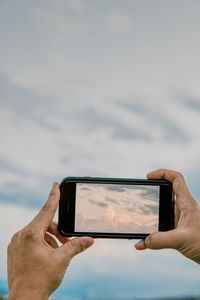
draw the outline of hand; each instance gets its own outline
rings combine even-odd
[[[148,179],[165,179],[170,181],[173,185],[173,191],[175,198],[175,229],[165,232],[156,232],[149,235],[145,240],[140,242],[135,245],[136,249],[143,250],[147,248],[152,249],[172,248],[177,250],[185,256],[199,264],[200,264],[200,207],[190,193],[185,182],[183,175],[177,172],[163,169],[162,169],[149,173],[147,176]]]
[[[58,288],[62,281],[66,270],[72,258],[77,254],[85,250],[93,244],[93,239],[89,237],[81,237],[70,240],[67,238],[60,235],[57,228],[57,224],[52,221],[59,201],[60,195],[59,184],[55,183],[49,195],[49,197],[46,203],[36,217],[24,228],[14,235],[8,247],[8,276],[9,300],[36,299],[48,299],[51,293]],[[55,239],[50,234],[54,235],[63,245],[59,248]]]

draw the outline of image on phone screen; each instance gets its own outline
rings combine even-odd
[[[159,223],[159,209],[160,187],[158,186],[114,184],[104,184],[76,183],[75,227],[74,232],[86,232],[129,233],[150,233],[158,231]]]

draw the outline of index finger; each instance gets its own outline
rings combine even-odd
[[[147,178],[150,179],[165,179],[169,181],[173,184],[173,191],[177,197],[180,197],[185,198],[187,203],[191,202],[190,198],[191,199],[192,198],[187,186],[183,175],[179,172],[174,171],[166,169],[161,169],[154,171],[147,174]]]
[[[51,190],[48,198],[46,202],[39,212],[31,222],[31,224],[37,227],[39,226],[43,231],[47,230],[54,216],[59,202],[60,194],[59,184],[56,182],[55,182]]]

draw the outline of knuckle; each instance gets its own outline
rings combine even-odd
[[[184,177],[182,173],[178,171],[176,173],[176,177],[180,179],[183,179]]]
[[[17,232],[12,236],[10,244],[14,243],[18,238],[19,234],[19,232]]]
[[[7,247],[7,253],[9,253],[13,247],[15,247],[16,244],[18,239],[19,239],[20,231],[15,233],[14,233]]]
[[[33,228],[29,228],[27,226],[27,228],[25,227],[21,232],[21,238],[26,240],[31,239],[33,239],[35,236],[35,231]]]
[[[154,249],[154,242],[155,240],[154,233],[150,234],[152,235],[147,236],[146,240],[145,238],[145,243],[146,247],[150,249]]]
[[[149,236],[147,236],[146,240],[145,238],[145,242],[146,248],[152,249],[151,248],[151,243],[152,245],[151,237]]]

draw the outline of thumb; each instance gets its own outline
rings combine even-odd
[[[151,234],[147,236],[145,240],[141,241],[135,245],[136,250],[152,249],[156,250],[157,249],[172,248],[176,249],[178,246],[179,240],[176,230],[169,230],[171,231],[161,232],[156,232]]]
[[[88,248],[93,245],[94,241],[93,238],[89,237],[79,237],[70,240],[64,244],[59,248],[59,252],[60,251],[71,260],[74,256],[82,252]]]

